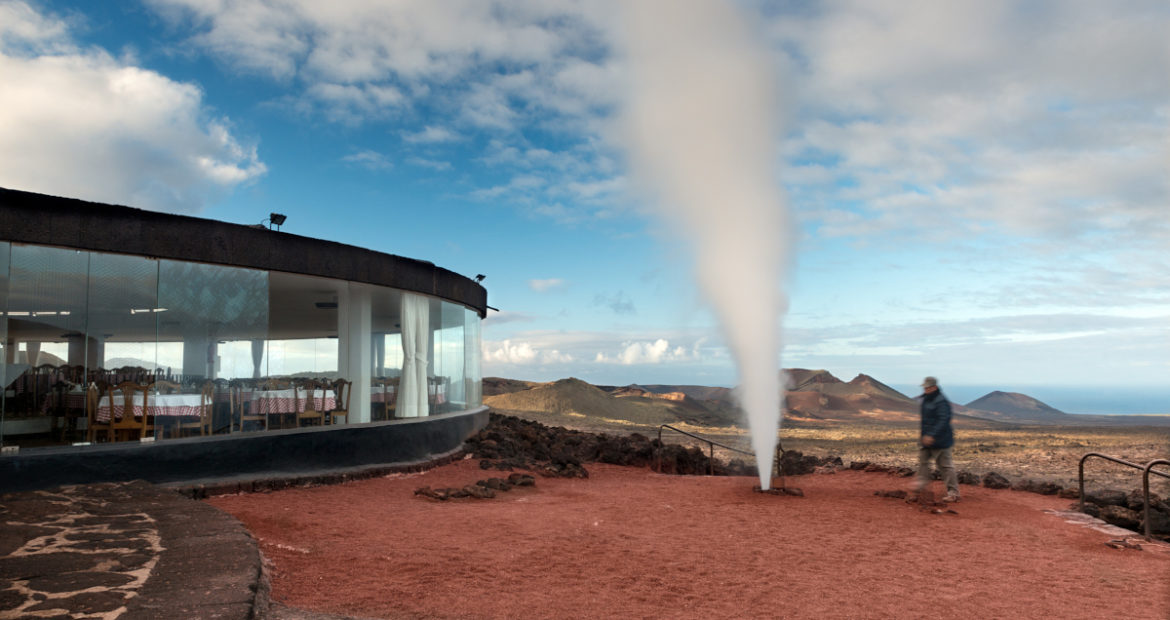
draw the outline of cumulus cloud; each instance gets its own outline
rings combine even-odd
[[[545,350],[540,349],[528,342],[514,342],[510,339],[496,342],[484,342],[483,349],[483,360],[487,363],[493,363],[519,365],[550,364],[570,363],[574,359],[572,355],[561,352],[555,349]]]
[[[792,163],[813,167],[789,179],[790,188],[807,210],[830,205],[821,221],[820,234],[860,238],[878,236],[903,238],[929,228],[941,241],[991,230],[1019,237],[1047,236],[1065,242],[1105,235],[1117,242],[1165,241],[1170,228],[1162,214],[1170,189],[1164,165],[1170,155],[1170,124],[1165,103],[1170,97],[1170,52],[1163,41],[1168,17],[1158,3],[1127,3],[1123,9],[1090,3],[1036,3],[1024,10],[1015,2],[879,3],[845,1],[803,15],[777,14],[772,25],[777,44],[791,52],[801,92],[800,122],[785,147]]]
[[[559,278],[550,278],[546,279],[530,279],[528,282],[529,287],[533,290],[539,292],[544,292],[555,289],[562,288],[565,284],[564,280]]]
[[[0,110],[0,162],[0,186],[163,210],[193,212],[220,195],[267,172],[254,145],[245,145],[233,135],[229,119],[212,117],[202,102],[203,92],[194,84],[176,82],[158,73],[128,64],[97,48],[80,48],[69,39],[67,24],[53,16],[42,14],[21,1],[0,4]]]
[[[289,94],[272,103],[294,112],[353,126],[374,122],[425,122],[395,132],[407,146],[429,149],[410,163],[438,171],[449,169],[436,150],[458,143],[477,145],[483,136],[489,142],[480,161],[489,165],[514,167],[518,178],[535,175],[547,179],[542,185],[498,184],[469,192],[479,200],[508,201],[539,215],[534,205],[555,204],[570,212],[553,218],[566,225],[600,217],[624,202],[623,181],[599,136],[604,133],[622,75],[621,63],[607,52],[614,17],[608,5],[561,0],[482,1],[478,0],[380,2],[373,0],[322,3],[312,0],[212,3],[201,0],[147,0],[148,5],[182,35],[189,50],[206,54],[238,73],[264,76],[285,87]],[[531,128],[557,136],[557,151],[529,144],[524,134]]]
[[[683,361],[692,361],[698,359],[698,344],[690,351],[681,346],[672,347],[667,339],[659,339],[652,341],[625,342],[619,352],[613,355],[608,355],[603,352],[598,352],[594,359],[595,363],[628,365],[649,364],[658,364]]]

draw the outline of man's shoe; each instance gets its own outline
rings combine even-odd
[[[948,493],[943,499],[943,502],[950,503],[955,503],[960,501],[960,496],[957,494],[952,494]]]

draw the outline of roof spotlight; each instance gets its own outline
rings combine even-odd
[[[288,216],[278,213],[271,213],[269,219],[270,223],[278,227],[284,224]]]

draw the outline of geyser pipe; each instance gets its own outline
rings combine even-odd
[[[634,181],[652,191],[665,220],[680,223],[694,245],[697,279],[721,323],[725,338],[738,366],[740,403],[748,417],[762,490],[770,487],[771,460],[780,423],[781,389],[779,378],[779,319],[783,302],[779,284],[790,246],[786,206],[775,175],[779,129],[779,102],[776,69],[759,37],[730,2],[706,0],[640,1],[623,3],[624,46],[631,75],[618,138],[628,150]]]

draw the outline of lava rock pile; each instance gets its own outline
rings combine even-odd
[[[495,477],[478,481],[474,484],[457,487],[450,487],[433,489],[429,486],[419,487],[413,494],[441,501],[463,498],[490,499],[496,497],[496,491],[507,492],[515,487],[535,485],[535,478],[530,475],[519,473],[513,473],[505,479]]]
[[[725,463],[717,459],[713,462],[700,448],[660,443],[636,432],[623,436],[591,433],[544,425],[537,422],[492,413],[486,427],[466,441],[465,448],[468,453],[481,460],[480,466],[485,469],[525,469],[546,476],[571,477],[588,477],[582,464],[592,462],[639,467],[652,467],[660,455],[663,473],[687,475],[705,475],[712,471],[716,475],[750,475],[755,473],[755,467],[738,460]]]
[[[1136,489],[1128,493],[1113,489],[1085,493],[1083,510],[1077,502],[1070,507],[1074,510],[1078,510],[1116,526],[1142,533],[1145,531],[1145,505],[1143,493]],[[1170,541],[1170,503],[1151,492],[1149,509],[1150,531],[1152,536]]]

